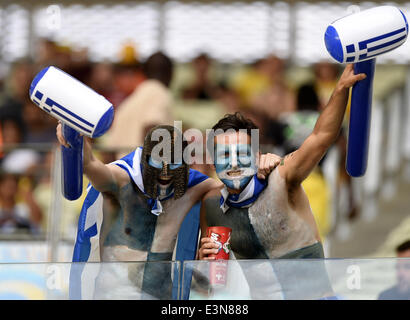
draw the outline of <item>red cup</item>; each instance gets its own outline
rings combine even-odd
[[[208,227],[207,232],[207,237],[212,239],[215,243],[219,244],[218,253],[209,255],[215,257],[215,261],[210,262],[210,270],[209,276],[210,280],[210,284],[214,286],[226,286],[227,265],[227,261],[224,261],[229,259],[230,245],[231,228],[219,226],[212,227]]]

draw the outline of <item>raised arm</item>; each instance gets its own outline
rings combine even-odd
[[[348,64],[340,78],[327,105],[320,115],[312,132],[303,143],[299,149],[285,157],[279,167],[280,173],[284,177],[289,188],[300,185],[315,167],[328,149],[334,142],[338,136],[344,116],[349,94],[349,88],[357,82],[366,78],[365,74],[354,75],[353,64]]]
[[[102,162],[93,155],[91,144],[88,137],[84,137],[83,160],[83,167],[84,173],[90,181],[94,188],[101,192],[117,192],[119,188],[129,181],[129,178],[125,171],[114,165],[107,165]],[[61,124],[58,124],[56,131],[58,140],[64,147],[70,147],[67,143],[63,136]]]

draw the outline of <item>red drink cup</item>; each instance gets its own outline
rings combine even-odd
[[[218,252],[217,254],[211,254],[210,256],[214,256],[216,261],[211,261],[210,266],[210,272],[209,276],[211,285],[216,286],[222,287],[226,285],[227,265],[227,260],[229,259],[230,245],[231,228],[219,226],[215,226],[207,228],[207,237],[212,239],[216,243],[219,245]]]

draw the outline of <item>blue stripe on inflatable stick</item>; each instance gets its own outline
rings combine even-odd
[[[376,53],[372,55],[366,55],[366,59],[374,58],[382,53],[379,52],[377,53]],[[382,52],[383,54],[386,53],[387,53],[397,48],[400,45],[396,46],[395,46],[389,49]]]
[[[406,31],[406,28],[402,28],[376,37],[375,37],[359,42],[359,49],[362,50],[367,48],[367,44],[387,38],[398,34]]]
[[[91,130],[85,128],[72,120],[59,112],[54,109],[53,108],[52,113],[58,114],[57,115],[73,125],[73,126],[86,132],[91,134]]]
[[[391,41],[373,47],[367,48],[368,52],[370,52],[381,49],[385,47],[391,46],[392,45],[396,43],[399,45],[399,43],[407,37],[407,35],[405,35],[401,37]]]
[[[78,120],[84,124],[91,127],[92,129],[94,126],[94,125],[82,118],[56,102],[50,98],[47,98],[45,102],[45,103],[51,107],[51,108],[56,107],[60,109]]]

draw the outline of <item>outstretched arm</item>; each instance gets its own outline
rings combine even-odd
[[[84,173],[90,181],[94,188],[101,192],[117,192],[119,188],[129,181],[128,175],[121,169],[114,165],[107,165],[102,162],[93,155],[91,144],[88,137],[84,137],[83,158],[83,167]],[[57,137],[60,144],[66,147],[70,147],[62,134],[62,128],[61,124],[58,124],[57,129]]]
[[[281,174],[284,178],[289,189],[298,186],[310,173],[318,163],[328,149],[334,142],[338,136],[344,116],[349,94],[349,88],[357,82],[366,78],[365,74],[354,75],[353,64],[348,64],[340,78],[327,105],[319,117],[313,131],[303,143],[299,149],[285,157],[279,168]]]

